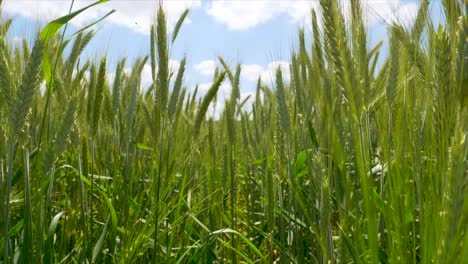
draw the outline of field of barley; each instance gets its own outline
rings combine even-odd
[[[241,65],[230,65],[220,56],[211,87],[203,97],[188,89],[183,81],[187,62],[184,58],[177,72],[170,72],[168,51],[190,11],[185,11],[169,34],[164,8],[155,9],[155,21],[149,36],[150,52],[130,65],[123,57],[118,63],[111,83],[108,78],[109,58],[103,57],[97,62],[80,60],[83,51],[95,34],[89,27],[65,38],[61,31],[75,16],[107,1],[101,0],[88,7],[52,21],[39,31],[35,39],[18,44],[6,37],[12,20],[0,15],[0,263],[399,263],[468,263],[468,2],[464,0],[441,0],[444,21],[436,27],[427,10],[431,0],[421,0],[415,21],[411,26],[388,24],[388,52],[381,52],[382,43],[370,47],[359,0],[352,0],[346,12],[338,1],[319,0],[320,14],[312,11],[312,28],[298,30],[297,43],[290,55],[290,81],[286,81],[280,68],[276,72],[274,85],[259,80],[251,109],[240,96]],[[232,90],[219,119],[208,115],[222,83],[230,83]],[[141,88],[142,69],[147,62],[151,65],[152,86],[148,89]],[[350,15],[346,23],[344,13]]]

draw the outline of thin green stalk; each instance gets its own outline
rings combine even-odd
[[[29,150],[26,148],[24,153],[25,167],[25,209],[24,213],[25,225],[23,242],[21,255],[24,263],[29,263],[35,259],[33,248],[33,230],[32,211],[31,196],[30,179]]]
[[[11,184],[13,175],[13,163],[15,152],[16,144],[16,140],[13,134],[10,138],[10,152],[8,165],[8,169],[5,196],[6,194],[4,209],[4,233],[5,237],[4,246],[4,259],[5,263],[10,263],[9,254],[9,234],[10,212],[10,199],[12,188]]]
[[[89,235],[87,225],[87,205],[85,193],[84,184],[82,178],[84,176],[83,171],[81,159],[81,155],[78,155],[78,161],[79,173],[77,176],[80,188],[79,192],[80,208],[81,215],[80,219],[82,226],[82,230],[84,238],[83,241],[85,250],[81,250],[80,252],[79,261],[84,261],[86,258],[86,252],[88,252],[89,246],[88,247]]]
[[[163,149],[164,145],[163,144],[165,139],[164,138],[164,134],[166,123],[165,118],[163,115],[162,122],[161,133],[159,145],[158,165],[157,172],[157,180],[155,185],[154,186],[155,190],[154,221],[154,226],[155,224],[154,231],[154,257],[157,258],[158,248],[159,245],[158,240],[158,232],[159,212],[160,194],[161,180],[161,176],[163,168],[163,154],[164,150]]]

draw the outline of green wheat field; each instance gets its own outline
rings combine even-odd
[[[320,16],[312,11],[312,29],[298,31],[297,43],[290,55],[291,82],[284,81],[282,71],[278,69],[272,86],[259,80],[251,109],[245,107],[247,100],[240,100],[240,65],[228,65],[220,56],[211,87],[203,97],[184,85],[185,58],[177,72],[170,72],[168,51],[189,11],[184,12],[172,33],[168,33],[164,8],[155,9],[155,21],[148,39],[151,49],[148,56],[138,59],[131,66],[124,58],[117,63],[114,78],[110,83],[106,57],[92,61],[79,60],[82,52],[94,35],[88,28],[66,38],[61,31],[76,15],[108,0],[101,0],[85,8],[53,21],[37,32],[37,37],[15,44],[6,35],[12,21],[2,16],[0,29],[0,263],[384,263],[468,263],[468,2],[464,0],[441,0],[445,20],[436,27],[428,11],[430,0],[421,0],[414,24],[405,28],[397,23],[388,25],[388,52],[381,52],[382,43],[370,47],[359,0],[350,1],[350,23],[346,22],[339,1],[320,0]],[[232,85],[232,92],[219,119],[210,118],[209,112],[223,82]],[[150,63],[153,83],[149,89],[140,88],[143,65]]]

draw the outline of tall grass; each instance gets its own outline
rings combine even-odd
[[[445,22],[436,28],[429,13],[430,1],[422,1],[413,26],[387,25],[389,51],[381,51],[382,42],[371,48],[360,1],[352,1],[350,7],[341,7],[337,1],[320,1],[320,9],[312,12],[312,31],[299,30],[297,47],[292,51],[290,69],[291,81],[286,83],[283,70],[277,69],[273,86],[269,87],[259,78],[252,108],[243,107],[248,99],[241,98],[241,64],[232,69],[221,57],[210,90],[202,97],[184,85],[185,70],[190,61],[183,57],[177,74],[170,72],[168,55],[188,12],[184,12],[169,37],[164,10],[158,7],[156,23],[151,30],[149,56],[134,60],[131,71],[124,70],[129,63],[125,58],[118,62],[111,88],[107,73],[109,59],[105,57],[98,62],[79,63],[82,52],[95,34],[90,30],[74,36],[70,52],[62,52],[67,44],[56,28],[47,27],[31,49],[24,43],[21,50],[6,36],[12,20],[3,20],[0,26],[0,153],[1,250],[0,263],[147,263],[468,263],[468,158],[468,21],[466,1],[442,0]],[[217,94],[223,82],[230,82],[233,90],[225,102],[218,102]],[[141,87],[142,70],[148,60],[151,65],[151,87]],[[206,118],[215,103],[225,103],[220,119]],[[45,94],[36,92],[45,80],[48,90]],[[74,17],[66,16],[62,24]]]

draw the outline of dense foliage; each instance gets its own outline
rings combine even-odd
[[[290,64],[291,82],[285,83],[281,69],[276,71],[276,83],[270,88],[259,79],[252,109],[244,107],[247,101],[240,98],[240,65],[232,67],[221,58],[212,86],[203,98],[184,86],[185,58],[177,72],[170,72],[168,52],[188,11],[180,19],[172,35],[168,35],[164,11],[160,7],[151,35],[150,56],[136,60],[128,72],[125,58],[120,61],[109,84],[106,57],[97,62],[80,62],[81,53],[95,34],[91,31],[82,31],[68,39],[55,32],[74,16],[63,17],[45,27],[30,50],[26,39],[21,45],[12,43],[6,36],[11,20],[3,20],[0,29],[0,244],[1,263],[225,263],[419,263],[468,263],[468,257],[468,137],[468,3],[460,0],[442,0],[445,21],[441,26],[435,27],[428,12],[429,0],[422,0],[413,26],[388,25],[389,52],[377,67],[381,44],[369,48],[360,0],[349,1],[346,20],[337,1],[320,0],[321,14],[312,16],[311,43],[307,43],[304,30],[299,31],[299,40]],[[218,121],[205,116],[217,99],[217,91],[223,82],[231,83],[232,92]],[[140,85],[143,65],[151,63],[153,84],[147,89]]]

